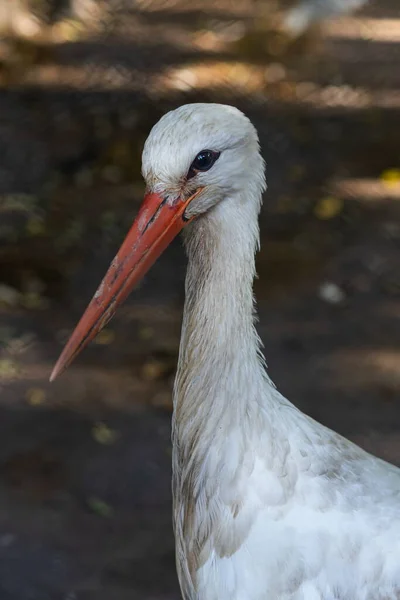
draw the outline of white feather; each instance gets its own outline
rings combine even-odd
[[[174,393],[173,448],[173,490],[178,573],[184,600],[392,600],[400,598],[400,470],[372,456],[300,412],[277,391],[267,374],[254,324],[252,284],[255,273],[254,254],[259,244],[258,215],[265,186],[264,169],[255,129],[244,115],[234,108],[212,104],[192,104],[165,115],[150,133],[143,155],[143,172],[149,188],[171,194],[204,186],[204,191],[189,206],[190,216],[198,216],[186,229],[185,242],[189,260],[186,282],[186,296],[178,370]],[[204,148],[222,152],[212,169],[186,182],[185,175],[196,154]]]
[[[300,0],[288,13],[284,20],[284,28],[293,35],[300,35],[314,23],[334,16],[353,12],[365,5],[368,0]]]

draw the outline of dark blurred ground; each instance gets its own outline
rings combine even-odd
[[[140,152],[148,131],[163,112],[183,103],[202,100],[233,103],[245,111],[258,127],[268,169],[269,186],[261,219],[263,245],[258,261],[259,279],[256,283],[261,332],[273,381],[299,407],[382,457],[400,464],[400,143],[400,11],[397,0],[377,0],[355,16],[334,20],[293,43],[280,32],[274,3],[221,0],[108,3],[108,7],[75,0],[81,15],[63,13],[63,6],[30,23],[3,24],[0,61],[0,600],[141,600],[178,598],[170,512],[170,393],[178,349],[185,261],[179,241],[172,246],[109,326],[61,379],[50,385],[47,378],[65,340],[94,291],[129,226],[141,199]]]

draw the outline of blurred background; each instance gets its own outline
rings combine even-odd
[[[264,342],[270,374],[282,392],[301,409],[385,459],[400,464],[400,12],[399,0],[304,0],[303,4],[262,0],[0,0],[0,600],[178,600],[170,508],[170,439],[171,389],[177,358],[183,298],[185,259],[179,239],[171,246],[111,323],[60,379],[50,386],[48,376],[68,336],[96,288],[133,219],[145,190],[140,175],[141,149],[150,128],[164,112],[186,102],[205,101],[232,103],[247,113],[258,129],[267,166],[268,188],[261,217],[262,244],[255,287],[260,315],[259,331]]]

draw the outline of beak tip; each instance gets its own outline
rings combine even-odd
[[[62,371],[63,369],[59,363],[56,363],[51,373],[49,378],[49,382],[52,383],[58,376]]]
[[[49,378],[49,382],[51,383],[56,379],[57,375],[57,373],[55,369],[54,368]]]

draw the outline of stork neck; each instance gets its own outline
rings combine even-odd
[[[191,414],[206,419],[209,410],[213,411],[213,424],[218,422],[218,413],[222,419],[228,402],[230,416],[236,414],[239,420],[249,409],[249,404],[263,396],[261,391],[268,381],[259,349],[259,340],[254,325],[253,281],[255,273],[255,252],[259,243],[258,214],[259,203],[240,196],[223,201],[208,214],[192,224],[185,241],[188,255],[188,268],[186,280],[186,295],[179,362],[175,391],[175,408],[180,419]]]
[[[253,281],[255,273],[255,253],[258,242],[258,228],[255,214],[250,216],[241,204],[228,206],[227,201],[193,225],[186,240],[186,245],[188,256],[188,266],[185,290],[186,294],[184,311],[183,350],[194,350],[194,341],[198,350],[198,343],[208,353],[213,352],[215,359],[219,353],[229,351],[229,355],[240,352],[244,339],[254,335],[253,320]],[[249,224],[249,217],[254,222]]]

